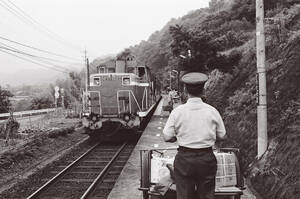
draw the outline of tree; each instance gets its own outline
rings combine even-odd
[[[128,48],[127,48],[119,54],[117,56],[117,60],[122,60],[126,59],[127,56],[131,55],[131,50]]]
[[[82,79],[79,73],[74,72],[70,72],[69,75],[70,79],[72,80],[73,84],[71,84],[70,92],[72,96],[74,96],[77,101],[81,101],[81,88],[84,87],[82,80]]]
[[[188,30],[185,29],[181,26],[178,25],[170,27],[170,34],[172,35],[173,41],[171,46],[173,51],[174,56],[184,55],[187,58],[179,60],[179,65],[181,66],[180,70],[188,71],[207,72],[217,68],[222,71],[227,72],[231,71],[233,65],[230,64],[236,63],[240,58],[239,53],[232,56],[228,56],[222,55],[218,52],[222,48],[221,43],[215,42],[213,34],[209,32],[201,30],[202,29]],[[186,52],[190,51],[190,55]]]
[[[9,97],[11,97],[14,95],[9,91],[1,88],[1,85],[0,87],[0,113],[5,113],[9,112],[9,108],[10,104]]]
[[[31,110],[35,110],[48,108],[53,107],[53,103],[52,99],[47,96],[43,96],[39,97],[35,97],[31,102]]]

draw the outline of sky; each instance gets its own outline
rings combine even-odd
[[[23,60],[3,52],[3,50],[7,52],[7,49],[28,53],[34,56],[41,56],[45,58],[55,59],[55,66],[50,66],[51,70],[64,70],[62,67],[70,66],[83,67],[84,51],[86,48],[88,57],[91,59],[104,55],[111,54],[117,54],[125,48],[137,44],[142,40],[147,40],[150,35],[157,30],[159,30],[172,18],[177,18],[182,16],[193,10],[208,6],[209,0],[98,0],[0,0],[0,37],[22,43],[42,50],[61,55],[59,56],[30,49],[7,41],[0,38],[0,74],[12,74],[19,71],[40,68],[41,66]],[[17,53],[12,51],[8,51],[10,53]],[[48,66],[49,61],[44,65]]]

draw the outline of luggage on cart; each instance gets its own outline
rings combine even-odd
[[[176,153],[177,153],[177,149],[155,149],[151,150],[141,150],[140,153],[141,179],[141,185],[139,190],[143,191],[143,198],[146,199],[151,198],[149,199],[170,198],[176,198],[176,185],[171,176],[172,172],[172,167]],[[216,187],[215,192],[216,198],[226,198],[239,199],[243,193],[244,185],[243,177],[240,169],[239,160],[238,162],[239,151],[238,149],[228,148],[224,148],[214,152],[216,156],[218,166],[216,178]]]

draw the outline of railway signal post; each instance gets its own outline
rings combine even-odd
[[[258,139],[258,155],[257,153],[258,158],[262,156],[267,149],[268,142],[267,129],[267,100],[266,77],[266,70],[265,63],[266,59],[265,50],[265,44],[264,21],[264,4],[263,0],[256,0],[256,39],[257,61],[257,77],[258,89],[257,98],[258,96],[257,103],[258,101],[257,110],[257,117]]]
[[[56,85],[54,89],[55,91],[55,95],[54,93],[55,99],[55,108],[59,107],[58,106],[59,90],[59,87],[57,86]]]

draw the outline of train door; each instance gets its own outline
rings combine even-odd
[[[132,90],[120,90],[117,92],[118,100],[118,106],[119,114],[122,113],[135,113],[139,111],[141,111],[141,109],[136,97],[133,92]]]
[[[101,105],[101,99],[100,92],[98,91],[89,91],[89,96],[90,94],[89,100],[90,98],[89,102],[90,101],[89,105],[90,109],[90,112],[93,113],[101,115],[102,114]]]
[[[131,104],[130,91],[126,90],[122,90],[117,92],[118,104],[118,111],[119,115],[122,113],[131,113],[132,109],[131,111]]]

